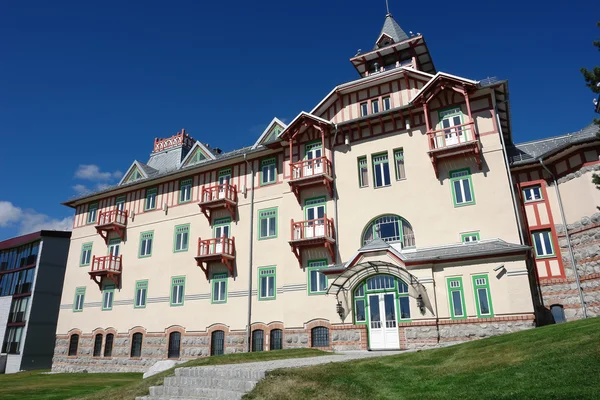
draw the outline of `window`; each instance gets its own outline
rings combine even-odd
[[[309,261],[307,270],[308,272],[308,286],[309,294],[323,294],[327,291],[328,285],[327,277],[323,274],[320,270],[327,267],[327,260],[317,260],[313,261]]]
[[[133,168],[129,174],[126,177],[124,181],[124,183],[129,183],[143,178],[143,176],[139,170],[137,166],[133,166]]]
[[[478,242],[480,240],[480,236],[479,232],[468,232],[470,233],[465,233],[461,234],[461,241],[464,243]]]
[[[260,185],[266,185],[271,184],[276,182],[277,178],[276,158],[275,157],[267,159],[261,161],[261,174]]]
[[[145,308],[146,306],[147,294],[148,287],[148,283],[147,279],[142,281],[136,281],[136,286],[134,308]]]
[[[135,333],[132,335],[131,346],[130,357],[141,357],[142,344],[143,338],[143,334],[138,332],[139,333]]]
[[[91,262],[91,258],[92,252],[93,243],[89,242],[91,243],[85,243],[82,245],[80,261],[80,266],[89,266]]]
[[[460,206],[472,204],[475,204],[475,201],[473,193],[470,169],[462,169],[464,170],[454,171],[450,173],[450,182],[452,187],[454,206]]]
[[[180,187],[179,204],[186,203],[190,201],[191,201],[192,185],[192,179],[188,179],[180,181]]]
[[[527,202],[531,202],[538,201],[543,199],[542,195],[541,186],[537,185],[535,186],[528,187],[523,189],[523,195],[526,203]]]
[[[142,232],[140,235],[140,242],[139,257],[141,258],[146,257],[150,257],[152,252],[153,236],[153,231],[148,231],[150,232]]]
[[[466,314],[464,308],[464,297],[462,283],[462,278],[458,277],[456,278],[448,278],[448,288],[449,296],[450,314],[452,319],[457,319],[466,318]]]
[[[224,353],[224,331],[220,330],[216,330],[218,331],[213,331],[211,334],[211,350],[210,354],[211,356],[218,355],[223,355]]]
[[[110,333],[106,335],[105,345],[104,352],[104,357],[111,357],[112,355],[112,351],[114,339],[114,334]]]
[[[168,358],[179,358],[180,356],[181,333],[179,332],[171,332],[169,336],[168,351]]]
[[[175,227],[174,240],[174,252],[184,252],[188,250],[189,242],[189,233],[190,227],[189,223],[184,225],[179,225]]]
[[[74,302],[73,309],[74,312],[80,312],[83,310],[85,293],[86,288],[84,287],[78,287],[76,289]]]
[[[321,327],[316,327],[311,329],[311,347],[329,347],[329,329],[326,327],[319,326]]]
[[[173,277],[171,284],[171,306],[180,306],[184,304],[184,295],[185,281],[185,277]]]
[[[391,100],[389,96],[382,98],[383,108],[384,112],[386,110],[389,110],[391,107]]]
[[[537,257],[545,257],[554,256],[554,252],[552,244],[552,236],[550,230],[545,230],[543,231],[537,231],[532,233],[533,242]]]
[[[77,356],[79,338],[79,334],[74,334],[70,336],[68,351],[68,356]]]
[[[368,187],[369,183],[368,182],[368,177],[367,158],[365,157],[359,157],[358,160],[359,185],[359,187]]]
[[[366,322],[366,312],[365,299],[360,298],[362,299],[355,299],[355,322],[358,323],[362,322]]]
[[[399,313],[400,319],[404,320],[406,319],[410,319],[410,304],[408,290],[408,285],[400,279],[396,280],[398,287],[398,300],[400,308]]]
[[[395,171],[396,175],[396,180],[399,180],[406,179],[406,175],[404,162],[404,158],[403,149],[398,149],[394,151]]]
[[[281,350],[282,348],[282,330],[280,329],[272,329],[270,333],[270,350]]]
[[[402,243],[403,248],[415,246],[415,240],[413,230],[410,224],[406,220],[396,215],[388,214],[379,217],[370,222],[363,233],[362,244],[364,245],[375,239],[381,239],[388,243],[394,243],[398,242]]]
[[[275,267],[268,267],[266,268],[259,268],[259,300],[272,300],[276,298],[276,271]]]
[[[106,285],[104,288],[102,295],[102,310],[112,310],[113,300],[114,296],[114,292],[115,286],[113,285]]]
[[[368,106],[367,102],[365,102],[360,104],[361,116],[367,116],[368,114]]]
[[[97,217],[98,203],[92,203],[94,204],[90,204],[88,208],[88,213],[87,224],[91,224],[96,222]]]
[[[372,291],[390,289],[395,289],[395,280],[393,276],[387,275],[378,275],[367,279],[367,291]]]
[[[100,357],[102,353],[101,354],[102,347],[103,335],[101,334],[96,334],[95,336],[93,352],[93,357]]]
[[[252,352],[260,352],[264,350],[264,331],[260,329],[257,329],[252,331],[252,349],[251,347]]]
[[[379,108],[379,101],[377,100],[372,100],[371,103],[372,109],[372,113],[378,113],[380,111]]]
[[[461,127],[462,121],[462,113],[459,107],[438,112],[441,124],[441,128],[444,129],[444,134],[436,137],[436,146],[437,148],[454,145],[466,141],[464,127]]]
[[[493,317],[493,309],[491,299],[488,276],[486,275],[477,275],[473,277],[473,285],[475,293],[475,300],[478,317],[482,318],[485,317]]]
[[[116,198],[116,209],[119,211],[124,211],[125,207],[126,199],[126,195],[121,195]]]
[[[144,209],[146,211],[150,210],[154,210],[156,207],[157,188],[151,188],[146,190],[145,206]]]
[[[193,164],[197,163],[206,159],[206,157],[205,155],[200,148],[198,148],[190,159],[191,160],[187,163],[189,164]]]
[[[273,238],[277,238],[277,208],[269,208],[271,209],[259,210],[258,214],[259,224],[259,240]]]
[[[212,284],[212,303],[226,303],[227,299],[227,277],[228,277],[227,273],[217,274],[213,275]]]
[[[4,341],[2,348],[2,353],[15,354],[20,354],[20,345],[23,333],[24,327],[20,326],[9,326],[6,330]]]
[[[551,306],[551,313],[553,317],[555,323],[561,323],[566,322],[566,319],[563,306],[559,304],[555,304]]]
[[[390,185],[390,171],[389,166],[388,157],[387,153],[381,153],[383,154],[373,155],[372,158],[374,178],[374,187],[377,188]]]
[[[121,239],[117,237],[117,238],[110,239],[108,243],[108,254],[114,257],[118,257],[120,253],[120,247]]]
[[[231,180],[232,176],[232,172],[231,168],[225,168],[227,169],[223,169],[218,172],[218,184],[221,185],[229,184]]]

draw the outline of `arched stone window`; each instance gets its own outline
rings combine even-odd
[[[270,350],[281,350],[282,348],[282,330],[280,329],[272,329],[270,333]]]
[[[101,355],[101,350],[102,346],[103,336],[102,334],[96,334],[95,337],[93,352],[93,356],[96,357],[100,357]]]
[[[326,327],[321,326],[312,328],[311,333],[311,347],[329,347],[329,329]]]
[[[70,338],[68,352],[68,356],[76,356],[78,348],[79,336],[78,334],[72,334]]]
[[[114,338],[114,334],[110,333],[106,335],[104,353],[104,357],[111,357],[112,355],[112,351]]]
[[[264,349],[264,331],[261,329],[257,329],[253,331],[252,332],[252,352],[256,352],[263,351]]]
[[[566,319],[563,305],[559,304],[555,304],[551,306],[551,312],[555,323],[561,323],[566,322]]]
[[[143,337],[143,334],[138,332],[133,334],[132,339],[130,356],[133,357],[141,357],[141,353]]]
[[[224,331],[222,330],[216,330],[211,333],[211,356],[219,355],[223,355],[224,353]]]
[[[168,351],[168,358],[179,358],[180,356],[181,333],[176,331],[175,332],[171,332],[169,336]]]
[[[415,242],[414,233],[412,227],[409,222],[397,215],[391,214],[385,214],[373,219],[367,226],[363,232],[362,241],[362,245],[365,245],[375,239],[381,239],[388,243],[401,243],[403,248],[415,246]]]

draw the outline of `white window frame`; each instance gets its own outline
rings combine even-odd
[[[368,114],[369,107],[368,106],[368,102],[363,102],[362,104],[361,102],[359,106],[361,117],[367,116]]]
[[[523,198],[525,203],[534,202],[540,201],[544,199],[543,197],[541,185],[534,185],[536,186],[532,186],[524,188],[523,189]],[[528,201],[527,197],[528,193],[531,197]],[[536,190],[537,192],[537,198],[536,195]]]
[[[391,185],[390,167],[388,154],[387,153],[383,153],[372,155],[372,161],[374,177],[374,188],[386,187]],[[377,178],[378,173],[381,174],[381,185],[378,185]],[[388,167],[387,176],[386,176],[384,166],[386,163]]]
[[[537,257],[551,257],[555,255],[552,232],[549,230],[543,230],[537,231],[532,232],[532,239],[536,254]],[[546,248],[546,243],[544,235],[548,235],[548,241],[550,244],[550,249]],[[536,236],[540,238],[540,244],[542,248],[538,248],[536,240]]]

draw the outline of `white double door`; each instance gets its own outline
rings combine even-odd
[[[369,346],[371,350],[400,349],[398,326],[397,321],[397,314],[395,293],[380,293],[378,294],[372,294],[368,295],[369,318]]]
[[[320,205],[308,206],[306,208],[306,216],[307,220],[305,228],[305,238],[320,237],[325,235],[325,222],[324,218],[325,214],[325,204],[318,204]]]
[[[219,254],[224,252],[228,254],[228,241],[222,239],[225,238],[229,238],[229,234],[230,234],[229,230],[230,226],[228,225],[219,225],[214,228],[214,232],[216,240],[214,252],[215,254]]]
[[[231,180],[231,175],[227,174],[228,175],[223,175],[218,177],[219,189],[218,194],[218,198],[221,199],[226,198],[227,183],[228,184],[229,184]]]
[[[460,116],[456,115],[442,120],[442,126],[444,129],[444,136],[445,146],[455,145],[462,141],[464,141],[464,137],[460,138],[465,134],[462,132],[461,122]],[[441,145],[437,147],[442,147]]]
[[[323,173],[323,166],[321,157],[322,157],[322,147],[315,147],[306,150],[305,159],[306,160],[304,170],[304,176],[310,176],[318,174]]]

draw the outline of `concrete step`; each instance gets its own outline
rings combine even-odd
[[[198,387],[186,387],[178,386],[172,387],[159,386],[155,387],[150,387],[150,398],[161,397],[181,399],[192,399],[205,398],[217,400],[240,400],[244,394],[244,392],[221,389]]]
[[[179,368],[175,370],[175,377],[205,377],[228,378],[232,379],[255,380],[257,381],[263,379],[265,375],[264,371],[248,368],[234,368],[200,367],[193,367],[189,368]]]
[[[244,392],[251,391],[257,383],[258,380],[232,378],[224,377],[216,377],[206,376],[194,377],[174,376],[172,377],[165,377],[163,385],[165,387],[197,387],[221,389]]]

